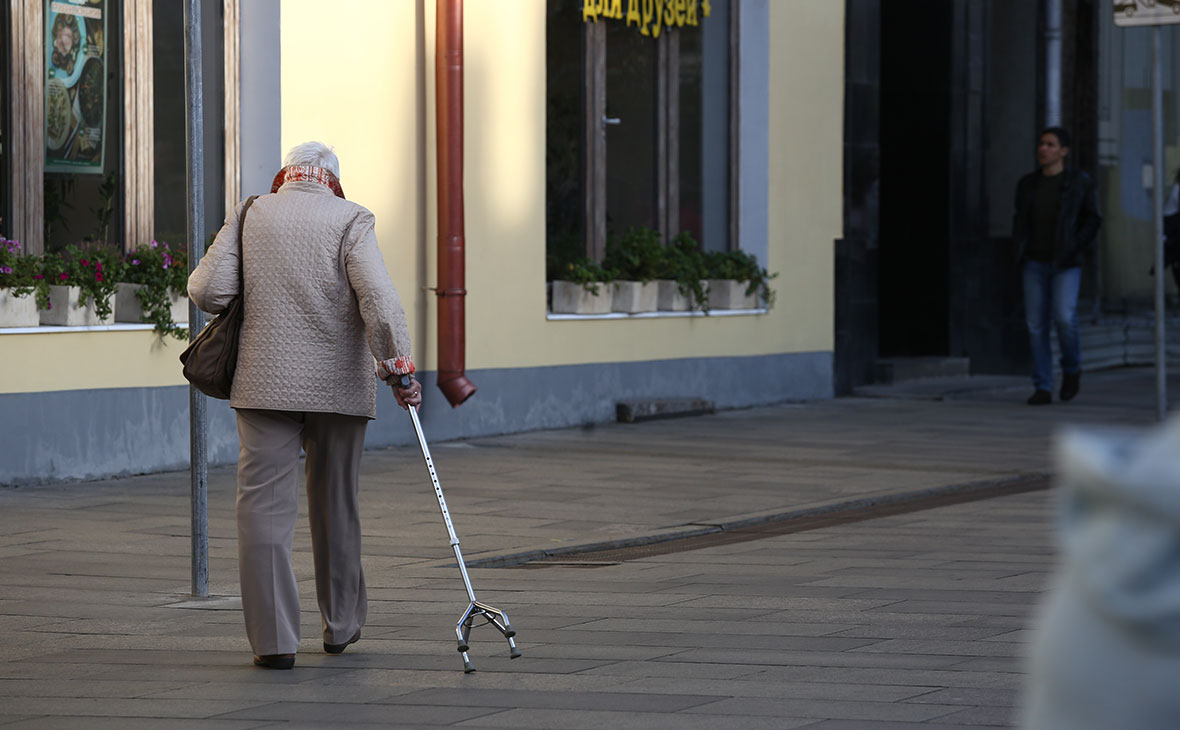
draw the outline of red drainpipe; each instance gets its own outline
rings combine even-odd
[[[438,297],[438,386],[453,407],[457,407],[475,393],[477,387],[465,376],[465,305],[463,163],[463,107],[462,0],[436,0],[436,106],[438,233],[437,248],[438,284],[435,291]]]

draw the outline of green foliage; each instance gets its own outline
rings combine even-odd
[[[573,234],[565,234],[550,239],[546,260],[546,273],[548,281],[563,280],[581,284],[589,293],[598,294],[599,289],[598,284],[612,281],[617,278],[617,272],[607,269],[582,254],[583,249],[580,239]]]
[[[186,251],[180,247],[173,249],[165,242],[153,241],[149,244],[142,244],[124,257],[122,281],[143,286],[135,293],[143,308],[142,321],[154,324],[156,332],[183,340],[188,338],[187,330],[178,326],[171,318],[171,295],[186,296],[188,272]]]
[[[612,281],[618,278],[617,273],[604,268],[595,262],[585,257],[581,257],[568,262],[555,279],[581,284],[585,290],[596,296],[599,292],[598,284]]]
[[[756,294],[765,301],[768,308],[774,306],[775,292],[769,286],[769,281],[778,276],[777,272],[772,274],[759,266],[755,256],[739,250],[733,250],[725,252],[712,252],[705,255],[705,263],[704,278],[717,279],[729,279],[747,283],[746,295]]]
[[[675,280],[682,295],[689,298],[693,307],[708,313],[708,293],[704,281],[708,279],[730,279],[747,283],[746,295],[759,295],[768,308],[773,306],[775,295],[768,282],[778,276],[759,266],[754,256],[741,251],[705,252],[689,232],[681,232],[664,246],[658,231],[641,227],[632,227],[620,236],[613,236],[608,240],[603,264],[599,265],[582,255],[581,240],[572,235],[550,239],[547,254],[547,280],[564,280],[580,283],[590,292],[597,294],[597,283],[619,280],[648,282],[657,279]]]
[[[660,277],[665,264],[666,253],[658,231],[642,227],[631,227],[621,236],[608,238],[603,265],[606,269],[616,271],[619,280],[647,282]]]
[[[698,242],[685,230],[673,238],[665,249],[664,259],[658,278],[676,280],[681,294],[690,299],[690,306],[708,313],[708,302],[707,293],[703,281],[705,277],[705,255]]]
[[[32,293],[36,294],[38,301],[48,301],[48,285],[41,271],[41,257],[23,254],[20,242],[0,237],[0,289],[10,289],[15,296],[22,297]]]
[[[48,285],[76,286],[81,290],[80,305],[90,301],[94,304],[96,314],[101,320],[110,317],[112,310],[112,299],[122,272],[122,259],[113,247],[100,244],[89,244],[84,246],[68,245],[64,252],[47,254],[41,258],[41,273]],[[48,288],[38,294],[38,306],[49,309]]]
[[[550,237],[547,243],[546,260],[546,273],[547,281],[551,281],[565,279],[564,275],[570,264],[584,258],[584,248],[580,238],[572,233],[565,233]]]

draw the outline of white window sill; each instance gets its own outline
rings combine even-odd
[[[754,309],[724,310],[711,310],[708,314],[698,311],[662,311],[631,314],[615,312],[604,314],[561,314],[547,313],[546,317],[547,321],[646,319],[697,317],[712,317],[745,316],[766,314],[769,310],[765,308],[758,308]]]
[[[33,327],[22,327],[0,328],[0,335],[7,334],[47,334],[85,332],[150,330],[154,329],[154,324],[132,323],[117,323],[109,325],[83,326],[67,326],[45,325]],[[182,327],[187,327],[187,323],[176,323]]]

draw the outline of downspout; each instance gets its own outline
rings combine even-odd
[[[475,393],[476,387],[465,375],[465,301],[463,167],[463,109],[462,0],[436,0],[436,130],[438,229],[437,249],[438,283],[435,291],[438,298],[438,386],[453,407],[457,407]]]

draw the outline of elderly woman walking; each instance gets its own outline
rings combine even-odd
[[[370,210],[344,199],[336,155],[322,143],[310,142],[291,149],[270,193],[238,204],[189,278],[189,296],[204,312],[220,313],[239,292],[239,266],[243,272],[244,318],[230,404],[236,410],[240,444],[236,511],[243,614],[256,665],[277,669],[292,668],[300,639],[300,607],[290,552],[298,510],[297,469],[301,448],[306,454],[305,472],[316,587],[325,651],[335,655],[359,639],[366,617],[366,589],[360,558],[361,542],[358,503],[358,478],[366,425],[375,415],[378,377],[392,386],[399,406],[418,406],[422,391],[416,380],[405,390],[396,385],[401,375],[414,372],[404,311],[380,253]]]

